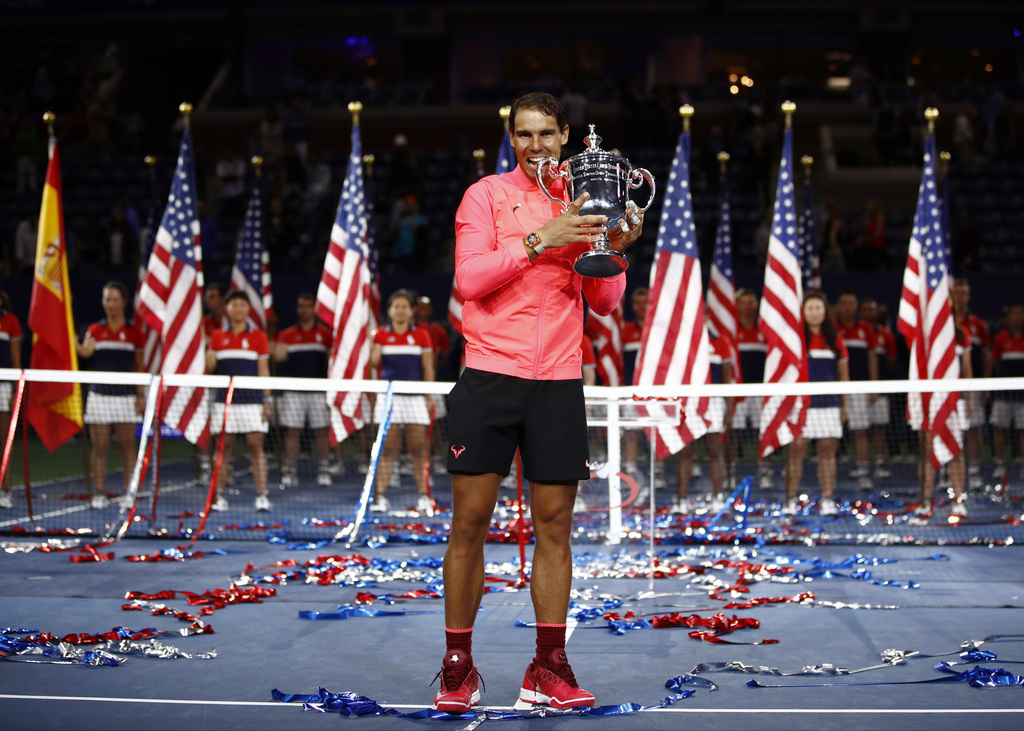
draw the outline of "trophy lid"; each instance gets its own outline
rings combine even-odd
[[[596,134],[595,129],[596,125],[590,123],[589,128],[589,135],[584,140],[586,147],[585,152],[591,153],[594,152],[601,152],[600,145],[603,138]]]

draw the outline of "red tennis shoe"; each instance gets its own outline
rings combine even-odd
[[[595,702],[594,696],[589,692],[579,687],[566,657],[564,649],[558,647],[548,656],[545,666],[532,661],[525,673],[517,707],[523,704],[546,704],[553,708],[592,707]]]
[[[452,650],[444,657],[442,669],[435,677],[434,681],[440,680],[440,688],[435,697],[433,707],[436,710],[456,715],[464,713],[481,700],[479,685],[482,681],[470,655],[462,651]]]

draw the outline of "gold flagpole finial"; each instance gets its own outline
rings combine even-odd
[[[55,137],[54,124],[55,126],[55,115],[52,111],[48,111],[43,114],[42,118],[47,127],[49,136],[51,138]]]
[[[940,168],[943,176],[948,175],[949,166],[952,158],[951,153],[947,151],[941,151],[938,156],[940,161]]]
[[[806,176],[809,180],[811,176],[811,172],[814,161],[813,157],[809,155],[805,155],[801,157],[801,162],[804,168]]]
[[[796,105],[794,102],[787,100],[782,103],[781,109],[785,116],[785,128],[788,130],[792,128],[792,117],[796,110]]]
[[[683,131],[687,133],[690,132],[691,119],[695,112],[694,107],[689,104],[684,104],[679,109],[679,113],[682,119]]]
[[[347,108],[352,115],[353,119],[353,125],[358,126],[359,124],[359,117],[360,113],[363,109],[363,104],[359,101],[353,101],[348,103]]]
[[[366,168],[367,176],[372,178],[373,166],[375,162],[375,157],[372,153],[368,153],[363,155],[362,160]]]
[[[507,105],[499,108],[499,115],[503,122],[505,130],[508,130],[510,125],[511,106]]]
[[[185,128],[190,130],[191,116],[193,109],[193,105],[188,102],[182,102],[179,106],[179,112],[183,115]]]
[[[717,158],[720,166],[720,173],[723,178],[726,174],[728,164],[731,157],[729,153],[724,151],[722,151],[717,154]]]
[[[262,173],[262,166],[264,161],[262,157],[258,155],[252,157],[250,161],[254,169],[257,178],[261,177]]]
[[[484,163],[486,156],[485,150],[481,149],[477,149],[473,151],[472,155],[476,163],[477,171],[478,175],[482,175],[484,170]]]
[[[155,178],[155,173],[156,157],[152,155],[146,155],[144,158],[144,163],[151,178]]]
[[[930,107],[925,110],[924,115],[927,121],[927,125],[928,135],[933,135],[935,130],[935,120],[938,118],[939,114],[938,110],[934,107]]]

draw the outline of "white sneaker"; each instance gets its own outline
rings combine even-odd
[[[254,507],[257,512],[269,512],[271,509],[271,504],[267,495],[257,495],[254,502]]]
[[[222,512],[227,511],[229,506],[227,501],[225,497],[221,496],[211,505],[211,510],[217,512]]]
[[[503,478],[500,484],[500,487],[506,489],[517,489],[517,477],[514,469],[508,475]]]
[[[774,484],[772,474],[769,472],[761,472],[759,479],[759,484],[761,489],[769,490],[773,488]]]
[[[0,491],[0,509],[13,509],[13,501],[11,493],[7,491]]]
[[[892,472],[884,466],[884,464],[880,462],[875,464],[873,476],[878,479],[886,479],[892,477]]]
[[[954,500],[950,509],[950,517],[963,518],[968,517],[968,510],[965,501],[959,500]]]
[[[870,474],[869,465],[862,463],[858,463],[854,469],[850,473],[851,478],[862,478],[866,477]]]
[[[298,482],[296,473],[292,472],[282,472],[280,483],[283,488],[293,488],[297,486]]]
[[[692,503],[685,497],[677,500],[675,504],[671,508],[671,512],[684,515],[692,512]]]
[[[386,513],[390,509],[390,505],[388,499],[382,496],[378,496],[370,507],[370,512],[381,513]]]
[[[799,510],[797,499],[795,497],[787,500],[780,509],[781,515],[791,516],[796,515]]]
[[[586,501],[581,495],[577,494],[574,502],[573,511],[574,513],[585,512],[589,509]]]
[[[695,461],[692,466],[691,477],[697,478],[701,477],[703,473],[700,464]]]
[[[389,479],[389,488],[401,488],[401,479],[398,467],[396,466],[392,471],[392,473]]]
[[[432,513],[433,509],[433,505],[430,497],[424,494],[418,496],[416,507],[416,510],[421,513]]]
[[[1002,480],[1005,476],[1006,472],[1006,468],[1004,464],[1000,462],[997,462],[992,475],[993,480]]]
[[[317,476],[317,485],[320,487],[329,487],[332,485],[332,481],[330,473],[324,471],[320,471]]]
[[[862,489],[869,490],[873,488],[873,484],[870,477],[865,475],[858,478],[858,486]]]
[[[103,493],[93,494],[90,500],[90,507],[93,509],[101,509],[105,508],[110,504],[108,499]]]
[[[969,478],[969,487],[976,490],[981,489],[984,485],[983,478],[978,474],[972,474]]]
[[[834,516],[837,512],[837,507],[835,501],[829,498],[822,498],[819,502],[819,512],[821,516]]]
[[[923,518],[931,517],[933,513],[931,500],[923,500],[915,509],[913,512],[914,517]]]
[[[440,456],[435,456],[432,460],[432,470],[434,475],[441,476],[447,474],[447,467],[446,460]]]
[[[716,514],[721,511],[726,507],[726,501],[719,495],[714,495],[707,504],[708,513],[712,515]]]
[[[320,465],[320,472],[326,472],[331,475],[336,476],[345,475],[345,468],[343,463],[339,460],[337,461],[329,461],[325,463],[323,461]]]

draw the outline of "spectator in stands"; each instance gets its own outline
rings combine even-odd
[[[34,266],[38,241],[38,213],[30,212],[25,215],[19,223],[15,231],[14,254],[14,274],[22,274],[31,272]]]
[[[207,345],[209,345],[210,336],[217,330],[221,329],[226,330],[230,329],[230,324],[226,310],[226,296],[228,291],[226,286],[219,282],[210,282],[206,284],[204,295],[204,302],[208,311],[204,318],[204,332]]]
[[[952,233],[951,240],[954,271],[975,270],[980,266],[980,235],[979,228],[966,207],[959,207],[955,212],[951,223]]]
[[[957,326],[965,331],[969,340],[971,373],[973,377],[990,378],[992,373],[992,350],[988,325],[983,319],[971,313],[969,309],[970,295],[970,284],[966,278],[956,278],[952,290],[953,309]],[[983,450],[982,437],[982,429],[985,423],[985,409],[989,393],[980,391],[972,391],[966,394],[969,419],[966,444],[969,462],[968,475],[971,488],[980,488],[983,483],[980,473],[980,462]]]
[[[246,162],[234,151],[226,153],[216,164],[215,172],[219,182],[219,204],[220,210],[223,214],[235,217],[243,216],[247,204],[245,187],[246,173]]]
[[[135,427],[144,408],[144,387],[113,384],[95,384],[90,387],[84,415],[84,423],[89,425],[89,436],[91,444],[90,468],[92,479],[90,486],[90,503],[92,508],[104,508],[108,503],[105,485],[111,426],[114,431],[120,453],[124,490],[128,488],[135,455]],[[89,326],[84,335],[81,343],[76,344],[77,355],[82,358],[93,358],[93,369],[97,371],[128,372],[142,372],[144,340],[139,330],[126,320],[125,314],[128,301],[127,289],[121,282],[109,281],[102,288],[102,305],[106,318]]]
[[[312,120],[302,96],[297,95],[292,98],[290,106],[283,119],[283,137],[286,144],[293,147],[299,159],[304,166],[308,158],[308,140]]]
[[[972,105],[966,105],[959,111],[954,120],[953,135],[953,144],[957,162],[969,165],[975,161],[977,153],[977,146],[975,128],[975,123],[978,113],[976,108]]]
[[[307,214],[316,211],[329,194],[332,180],[332,171],[330,165],[325,162],[320,152],[312,149],[308,154],[307,177],[307,184],[303,202],[303,212]]]
[[[806,416],[806,421],[801,437],[790,444],[787,449],[786,500],[782,510],[783,515],[794,515],[798,509],[797,497],[801,480],[808,439],[817,440],[817,473],[821,496],[818,509],[822,516],[836,515],[837,507],[833,496],[836,478],[836,451],[847,413],[847,394],[839,395],[813,395]],[[811,382],[849,381],[848,352],[842,338],[827,315],[828,305],[826,298],[819,292],[805,296],[803,306],[804,331],[808,362],[808,377]]]
[[[19,321],[11,311],[10,299],[6,292],[0,290],[0,368],[21,369],[21,347],[22,335]],[[6,444],[10,427],[13,392],[13,384],[9,382],[0,382],[0,445]],[[0,486],[0,509],[10,509],[14,506],[11,491],[11,474],[13,470],[9,466],[4,476],[3,482]]]
[[[393,249],[398,273],[413,273],[421,271],[427,259],[424,252],[427,220],[420,212],[418,201],[415,195],[409,194],[396,202],[389,231],[394,240]]]
[[[767,354],[767,340],[758,328],[759,298],[749,289],[740,289],[737,293],[737,341],[735,345],[738,355],[736,382],[751,383],[763,383],[765,362]],[[760,428],[761,408],[763,399],[756,397],[741,398],[734,407],[730,430],[727,434],[727,456],[728,470],[731,477],[730,484],[734,481],[739,449],[739,440],[744,429],[751,429],[755,438]],[[771,489],[773,481],[770,463],[759,461],[759,484],[762,489]]]
[[[417,325],[414,320],[416,297],[410,290],[399,290],[389,297],[387,311],[390,324],[375,332],[370,353],[370,368],[380,367],[382,379],[392,381],[433,381],[435,373],[433,347],[428,329]],[[427,434],[430,418],[427,401],[422,394],[396,394],[393,398],[391,425],[381,456],[375,498],[371,511],[386,512],[390,506],[386,493],[392,470],[398,460],[404,440],[413,462],[413,472],[418,492],[417,511],[432,512],[432,503],[428,493]],[[379,397],[376,402],[374,423],[381,423],[385,416],[382,410],[384,399]]]
[[[836,305],[836,330],[841,337],[848,352],[848,379],[852,381],[876,381],[879,374],[876,352],[877,338],[873,325],[859,317],[858,296],[851,290],[843,290],[839,295]],[[848,396],[848,420],[846,424],[853,435],[855,450],[856,466],[850,476],[857,478],[861,487],[867,488],[871,487],[869,427],[871,423],[871,412],[878,394],[857,393]],[[880,456],[875,468],[875,477],[881,479],[891,475],[882,462]]]
[[[880,380],[886,380],[895,378],[897,346],[894,334],[887,326],[888,318],[888,309],[883,305],[879,306],[873,298],[865,298],[860,304],[860,318],[875,327],[875,354]],[[875,456],[875,476],[881,478],[891,477],[891,472],[886,465],[889,454],[887,439],[887,433],[891,412],[889,395],[883,394],[878,396],[871,408],[871,420],[872,440]]]
[[[328,488],[331,484],[329,428],[329,412],[322,392],[310,391],[285,391],[280,396],[278,415],[279,423],[286,428],[284,461],[281,467],[281,483],[285,488],[298,486],[297,462],[300,446],[299,440],[301,431],[307,424],[314,434],[318,463],[317,486]],[[284,365],[285,375],[295,378],[326,378],[332,339],[332,332],[315,317],[315,296],[309,292],[298,295],[297,309],[298,323],[280,332],[273,347],[273,362]]]
[[[257,511],[266,512],[271,509],[267,488],[267,464],[264,452],[264,437],[267,432],[271,406],[269,389],[235,389],[229,409],[226,403],[226,389],[217,389],[211,411],[210,434],[220,437],[224,462],[219,470],[215,501],[211,509],[219,512],[226,511],[229,506],[225,495],[226,473],[233,472],[236,434],[244,434],[256,493],[254,506]],[[247,295],[242,290],[232,290],[226,296],[226,310],[230,325],[230,329],[214,331],[206,355],[206,369],[208,373],[231,376],[255,376],[270,378],[268,338],[263,331],[249,328],[247,321],[251,308]],[[225,425],[225,412],[228,417]]]
[[[863,231],[856,241],[854,258],[849,269],[871,271],[877,271],[885,265],[885,218],[879,199],[873,198],[867,200],[862,218],[863,224]]]
[[[993,427],[993,449],[996,462],[992,478],[997,481],[1006,480],[1009,458],[1006,441],[1007,430],[1016,427],[1020,436],[1024,439],[1024,391],[1001,391],[995,393],[990,422]],[[1012,303],[1007,310],[1006,329],[998,332],[992,341],[992,372],[995,377],[1024,377],[1024,306]]]
[[[297,245],[297,237],[285,213],[283,201],[278,197],[272,197],[267,207],[266,228],[267,242],[270,259],[278,267],[285,271],[296,271],[301,263],[298,258],[302,253]]]
[[[825,197],[825,205],[827,213],[826,233],[821,258],[821,269],[822,273],[831,272],[842,272],[845,268],[845,248],[847,244],[847,232],[843,210],[834,195],[828,193]]]
[[[136,232],[126,219],[124,209],[116,207],[111,214],[107,237],[108,242],[105,259],[113,270],[121,270],[129,265],[133,266],[137,265],[139,252],[139,244]]]
[[[707,514],[715,515],[726,506],[722,493],[725,470],[723,455],[725,425],[731,421],[732,400],[719,397],[710,397],[706,415],[709,422],[708,432],[702,438],[707,454],[709,475],[712,487],[712,495],[707,507]],[[724,332],[710,340],[711,383],[716,384],[727,384],[735,382],[734,373],[737,356],[731,340]],[[691,512],[693,507],[688,497],[690,480],[693,473],[693,460],[697,445],[695,440],[679,451],[676,490],[676,502],[672,508],[673,512],[683,514]]]

